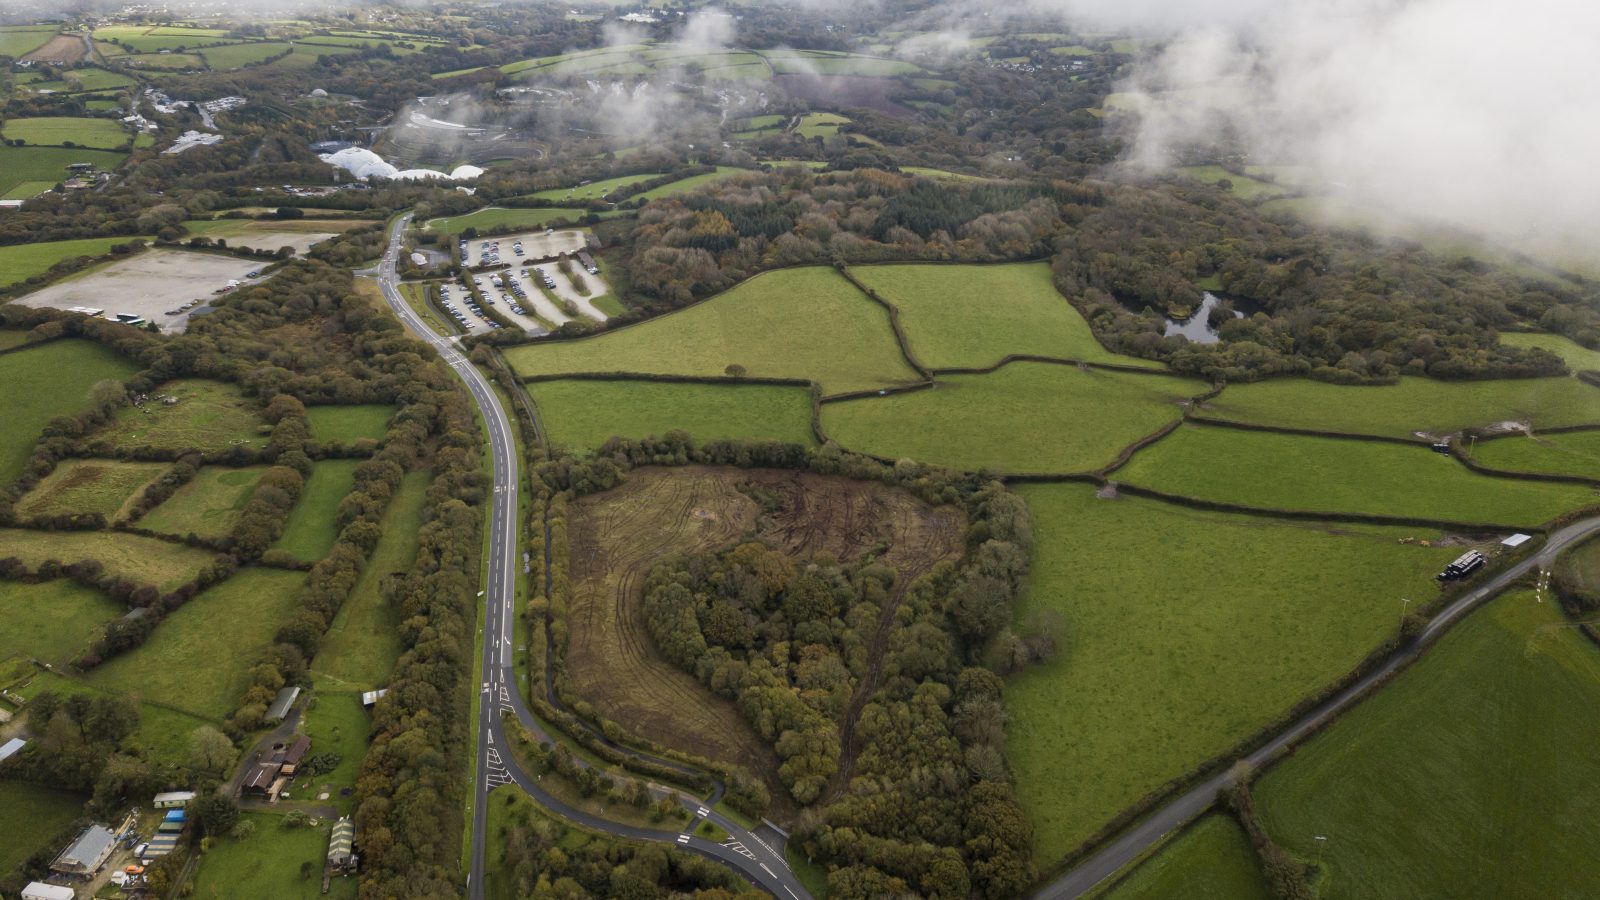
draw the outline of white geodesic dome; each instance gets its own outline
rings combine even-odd
[[[320,155],[323,161],[347,171],[359,178],[378,177],[401,180],[445,179],[450,180],[468,180],[477,178],[485,172],[482,168],[470,165],[459,166],[448,174],[434,169],[418,168],[400,170],[370,150],[363,148],[348,148],[331,154]]]

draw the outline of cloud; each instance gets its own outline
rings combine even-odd
[[[1166,165],[1183,146],[1232,135],[1254,162],[1301,165],[1345,199],[1522,243],[1577,234],[1600,235],[1600,80],[1600,6],[1583,0],[1522,0],[1511,10],[1503,0],[1293,0],[1247,25],[1232,21],[1188,28],[1138,69],[1126,89],[1146,95],[1131,158],[1146,169]]]
[[[678,42],[690,48],[701,50],[716,50],[725,48],[734,43],[737,37],[737,25],[733,17],[720,9],[708,8],[692,13],[676,38]]]

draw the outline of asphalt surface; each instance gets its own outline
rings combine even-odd
[[[531,713],[518,690],[514,666],[515,635],[515,567],[519,553],[517,451],[515,433],[496,392],[451,338],[441,336],[422,321],[399,293],[397,267],[403,232],[412,217],[408,214],[395,222],[377,278],[382,294],[394,313],[416,336],[434,347],[464,382],[479,409],[487,430],[494,469],[488,573],[484,594],[481,697],[477,729],[474,822],[467,895],[474,900],[484,898],[488,797],[496,788],[512,782],[551,812],[593,830],[626,839],[663,842],[731,866],[754,884],[783,900],[809,900],[809,894],[788,868],[782,854],[732,820],[688,797],[683,800],[692,817],[682,833],[620,825],[572,808],[545,792],[536,779],[521,771],[510,754],[501,718],[511,714],[540,741],[551,740]],[[731,836],[722,844],[691,834],[707,818]]]
[[[1396,653],[1373,671],[1305,715],[1244,759],[1259,771],[1287,749],[1363,699],[1382,680],[1419,656],[1425,649],[1474,608],[1497,595],[1535,568],[1548,568],[1560,551],[1600,530],[1600,516],[1581,520],[1554,532],[1538,553],[1515,565],[1458,598],[1431,620],[1416,641]],[[1219,792],[1230,785],[1226,771],[1204,781],[1151,814],[1035,895],[1042,900],[1066,900],[1080,896],[1140,856],[1163,836],[1189,822],[1213,805]]]

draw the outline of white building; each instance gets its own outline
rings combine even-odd
[[[195,793],[191,791],[181,791],[177,792],[166,792],[155,795],[153,802],[153,808],[160,809],[183,808],[195,797]]]
[[[32,882],[22,889],[21,900],[75,900],[76,894],[74,888],[41,882]]]

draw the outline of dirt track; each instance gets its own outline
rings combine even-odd
[[[884,609],[867,674],[871,682],[901,593],[917,577],[960,552],[965,529],[964,515],[952,507],[931,508],[904,493],[873,483],[792,471],[684,467],[636,470],[623,487],[579,500],[573,510],[570,536],[574,593],[567,665],[574,687],[604,715],[638,734],[691,753],[736,762],[765,775],[774,798],[774,817],[787,818],[794,811],[775,775],[777,759],[731,702],[721,699],[660,656],[647,632],[642,613],[643,583],[652,565],[673,556],[724,547],[753,534],[759,519],[761,538],[797,558],[809,559],[821,553],[849,561],[884,544],[889,548],[879,559],[899,572],[890,607]],[[758,505],[737,488],[745,483],[773,493],[779,507],[762,518]]]

